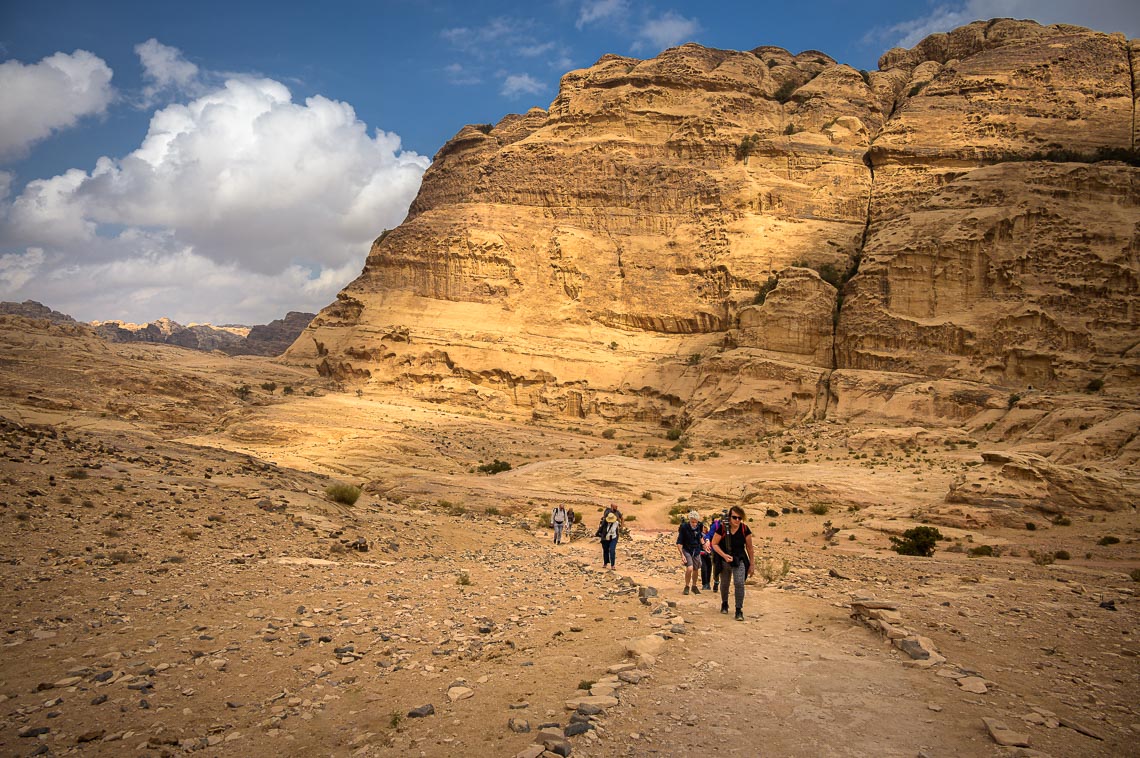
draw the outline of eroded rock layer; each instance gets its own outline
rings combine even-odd
[[[1140,317],[1136,312],[1140,258],[1140,169],[1135,168],[1136,46],[1123,37],[1075,27],[999,20],[979,22],[884,55],[877,71],[859,72],[813,50],[796,55],[770,46],[739,53],[684,44],[647,61],[608,54],[590,68],[567,73],[552,106],[461,130],[436,156],[405,222],[376,241],[360,277],[317,317],[286,355],[346,381],[395,386],[420,399],[615,423],[775,429],[809,419],[957,426],[995,424],[1017,404],[1011,395],[1033,391],[1106,393],[1131,408],[1140,385]]]

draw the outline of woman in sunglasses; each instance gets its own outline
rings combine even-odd
[[[728,613],[728,593],[729,579],[731,575],[734,586],[736,608],[735,619],[739,621],[745,620],[742,611],[745,592],[744,581],[753,575],[754,554],[752,532],[744,523],[745,511],[739,506],[732,506],[727,523],[723,521],[712,540],[712,550],[723,559],[723,566],[720,578],[721,613]]]

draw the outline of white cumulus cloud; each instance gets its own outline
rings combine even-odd
[[[141,322],[161,316],[219,322],[264,322],[293,310],[317,310],[332,301],[337,290],[359,273],[370,243],[381,230],[401,223],[430,159],[401,149],[399,136],[378,130],[371,134],[349,104],[317,96],[295,103],[287,87],[271,79],[233,78],[220,87],[190,101],[167,106],[153,114],[148,132],[138,148],[122,158],[101,157],[90,172],[75,168],[57,176],[28,183],[20,194],[0,204],[0,251],[16,257],[5,258],[8,275],[0,276],[0,299],[36,299],[83,319],[119,317]]]
[[[629,0],[588,0],[581,4],[575,26],[580,29],[590,24],[604,21],[611,22],[619,22],[624,21],[631,11]]]
[[[533,77],[527,74],[512,74],[505,77],[501,90],[501,94],[506,97],[517,97],[525,95],[535,95],[540,94],[546,89],[544,85]]]
[[[0,159],[18,158],[25,154],[30,146],[57,131],[74,126],[82,116],[103,114],[115,95],[111,85],[112,71],[102,59],[84,50],[77,50],[70,54],[58,52],[34,64],[25,64],[15,60],[4,61],[0,67]]]
[[[135,46],[135,51],[143,67],[144,78],[147,82],[143,91],[144,101],[149,103],[160,93],[168,91],[197,94],[199,70],[197,66],[186,59],[179,49],[165,45],[152,38]]]
[[[634,44],[634,49],[651,49],[657,51],[685,42],[692,41],[701,28],[699,22],[695,19],[686,18],[673,11],[668,11],[662,15],[646,20],[637,33],[637,39]]]

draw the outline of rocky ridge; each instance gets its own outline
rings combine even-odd
[[[748,432],[768,434],[818,420],[959,429],[984,444],[1024,444],[1061,467],[1080,461],[1130,467],[1135,460],[1135,435],[1120,432],[1136,419],[1140,336],[1137,207],[1135,45],[1122,35],[998,18],[929,37],[912,49],[886,52],[875,71],[857,71],[813,50],[794,55],[772,46],[741,52],[682,45],[647,61],[607,54],[590,68],[567,73],[552,106],[462,130],[438,152],[404,224],[376,240],[361,275],[316,317],[285,357],[363,389],[396,389],[414,399],[600,425],[644,424],[684,429],[693,438]]]
[[[276,356],[284,352],[313,318],[314,314],[290,311],[283,319],[276,319],[265,325],[247,326],[197,324],[183,325],[166,318],[140,325],[117,321],[96,321],[91,324],[99,335],[112,342],[145,342],[174,345],[199,350],[218,350],[230,355],[253,355]]]

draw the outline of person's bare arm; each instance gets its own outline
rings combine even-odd
[[[727,562],[731,563],[733,559],[731,555],[725,553],[719,546],[722,540],[722,535],[719,531],[713,536],[712,546],[713,550],[723,558]]]

